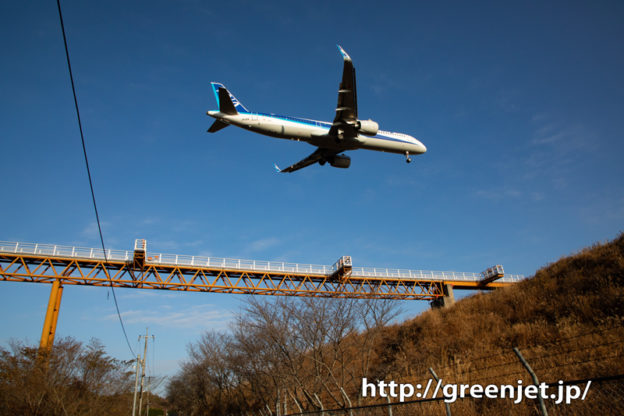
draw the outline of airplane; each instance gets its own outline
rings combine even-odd
[[[348,168],[351,162],[350,157],[343,154],[344,151],[363,149],[401,154],[405,155],[407,164],[411,162],[410,155],[424,154],[427,150],[425,145],[415,138],[406,134],[379,130],[379,124],[371,119],[365,120],[358,119],[357,97],[355,71],[351,58],[340,45],[336,45],[344,60],[342,80],[339,86],[336,113],[333,123],[274,114],[251,112],[220,83],[210,82],[218,105],[218,111],[207,111],[207,115],[217,119],[207,131],[214,133],[230,125],[236,126],[257,133],[277,138],[304,141],[318,148],[304,159],[284,169],[274,165],[278,172],[293,172],[316,163],[323,165],[328,164],[337,168]]]

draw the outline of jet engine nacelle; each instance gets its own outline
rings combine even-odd
[[[349,168],[351,160],[350,157],[343,155],[337,155],[328,160],[328,161],[331,166],[339,168]]]
[[[379,127],[378,123],[370,119],[368,120],[357,120],[356,125],[356,127],[359,131],[359,133],[372,136],[376,135],[379,129]]]

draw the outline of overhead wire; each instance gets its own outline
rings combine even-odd
[[[108,263],[108,259],[105,246],[100,219],[97,207],[93,183],[89,165],[82,125],[73,75],[64,24],[61,9],[60,0],[57,0],[57,4],[65,49],[68,68],[78,123],[81,139],[83,152],[90,188],[99,234],[101,244],[104,256],[104,264]],[[104,271],[109,281],[111,290],[120,324],[128,347],[133,357],[137,356],[136,355],[130,344],[121,315],[112,280],[105,266]]]

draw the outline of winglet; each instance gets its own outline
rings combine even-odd
[[[280,173],[282,172],[280,168],[279,168],[277,164],[274,163],[274,167],[276,171],[276,172]]]
[[[337,46],[345,61],[351,61],[351,59],[349,55],[346,52],[341,46],[337,44],[336,46]]]

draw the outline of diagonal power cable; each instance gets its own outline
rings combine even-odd
[[[61,9],[60,0],[57,0],[57,4],[62,32],[72,90],[79,128],[82,144],[83,153],[89,182],[93,205],[95,213],[99,234],[100,240],[104,255],[104,264],[107,264],[108,262],[99,215],[97,207],[92,177],[90,171],[85,142],[81,120],[75,87],[67,41]],[[133,357],[136,356],[130,344],[125,328],[120,312],[112,280],[106,268],[104,266],[104,270],[109,282],[119,320],[125,339]]]

